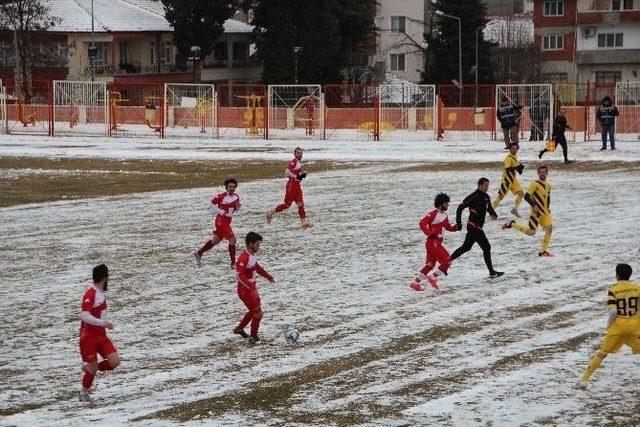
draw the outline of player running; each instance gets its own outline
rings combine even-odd
[[[500,187],[497,196],[493,202],[493,207],[497,208],[500,204],[508,192],[512,192],[516,196],[515,205],[511,212],[514,215],[520,219],[520,215],[518,209],[524,195],[517,174],[522,174],[524,169],[517,156],[519,145],[513,141],[509,146],[509,152],[506,156],[503,162],[503,169]]]
[[[629,281],[632,273],[632,267],[627,264],[617,264],[616,269],[616,276],[617,282],[609,287],[607,305],[610,311],[605,337],[597,354],[593,357],[581,378],[586,383],[608,354],[617,353],[625,345],[629,346],[634,354],[640,354],[640,317],[638,313],[638,304],[640,297],[640,286]]]
[[[248,310],[232,333],[237,334],[244,338],[249,338],[252,343],[259,341],[258,334],[259,325],[263,314],[261,308],[260,298],[258,292],[258,284],[253,278],[255,272],[269,281],[274,284],[274,278],[263,268],[257,263],[257,254],[263,239],[260,234],[253,232],[249,232],[245,238],[246,248],[238,258],[236,267],[237,279],[237,294]],[[243,330],[251,322],[250,336]]]
[[[298,147],[294,151],[294,157],[285,170],[285,174],[288,178],[284,202],[272,210],[268,211],[267,216],[267,223],[271,222],[275,214],[289,208],[294,201],[298,207],[298,213],[301,223],[301,228],[305,229],[311,227],[306,218],[306,213],[304,207],[303,194],[301,186],[301,180],[308,176],[301,161],[303,156],[303,152],[302,148]]]
[[[489,272],[491,278],[501,277],[503,272],[494,270],[491,255],[491,246],[483,230],[487,211],[494,220],[498,217],[492,206],[490,197],[488,194],[489,180],[483,177],[478,180],[478,189],[464,199],[462,203],[458,206],[456,214],[456,225],[460,230],[462,227],[462,212],[469,207],[469,216],[467,224],[467,233],[462,246],[455,250],[450,258],[454,260],[470,250],[477,242],[483,251],[484,260]]]
[[[83,402],[90,402],[90,392],[97,371],[111,371],[120,365],[120,359],[116,349],[106,333],[106,329],[113,329],[113,323],[107,319],[107,304],[105,292],[107,291],[109,274],[107,266],[102,264],[92,268],[93,284],[84,294],[81,306],[81,317],[79,346],[81,357],[84,363],[82,367],[83,374],[82,381],[82,387],[79,398]],[[103,360],[98,363],[97,357],[98,353]]]
[[[225,239],[228,241],[228,248],[231,268],[235,268],[236,258],[236,239],[231,224],[232,218],[236,216],[241,206],[239,197],[236,191],[238,184],[236,178],[229,178],[224,181],[225,190],[227,191],[218,194],[211,199],[210,206],[214,214],[216,214],[213,233],[205,242],[199,250],[193,253],[195,259],[198,267],[201,267],[201,258],[203,254]]]
[[[426,252],[426,264],[413,280],[410,284],[411,288],[417,291],[425,290],[420,283],[426,280],[435,290],[439,289],[437,281],[437,277],[447,274],[447,271],[451,264],[451,259],[447,250],[443,245],[443,229],[453,232],[460,229],[450,224],[447,213],[446,212],[451,198],[445,193],[440,193],[435,198],[434,203],[435,209],[428,213],[419,223],[420,228],[427,237],[425,242]],[[439,264],[438,268],[433,271],[437,262]]]
[[[554,256],[547,251],[550,244],[553,226],[553,220],[550,209],[550,202],[551,184],[546,180],[548,173],[548,166],[542,165],[537,169],[539,178],[531,184],[524,198],[531,206],[530,215],[528,225],[516,222],[515,220],[509,221],[502,226],[503,229],[512,228],[529,236],[534,236],[539,225],[544,229],[545,233],[542,239],[539,254],[540,257],[550,257]]]

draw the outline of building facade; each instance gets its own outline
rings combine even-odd
[[[426,44],[424,44],[425,0],[379,0],[375,23],[378,30],[375,53],[372,59],[377,69],[382,71],[386,75],[390,75],[398,79],[416,83],[420,81],[420,73],[424,69]]]
[[[534,9],[535,40],[541,55],[541,72],[543,80],[554,83],[573,82],[590,82],[611,84],[616,82],[640,80],[640,0],[535,0]]]
[[[33,78],[45,80],[55,79],[88,80],[93,77],[96,81],[123,83],[148,82],[192,82],[196,80],[217,83],[247,83],[260,81],[261,69],[251,58],[251,33],[253,28],[247,23],[232,19],[225,22],[223,35],[216,41],[213,52],[201,61],[202,65],[200,75],[195,75],[192,62],[179,61],[176,48],[173,44],[173,28],[165,19],[162,3],[148,0],[93,0],[93,32],[91,17],[91,0],[50,0],[50,15],[57,17],[56,24],[44,34],[39,35],[38,49],[42,51],[34,65]],[[13,78],[15,62],[13,46],[13,36],[11,32],[0,32],[0,78],[8,80]],[[88,54],[93,46],[95,55],[93,65]]]

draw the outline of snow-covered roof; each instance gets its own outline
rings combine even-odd
[[[484,39],[497,43],[501,47],[520,47],[530,45],[534,43],[534,26],[533,19],[528,16],[522,16],[515,15],[511,16],[501,16],[489,17],[489,21],[483,31]]]
[[[149,0],[93,0],[94,6],[94,23],[96,32],[172,32],[173,28],[164,16],[164,9],[161,1]],[[60,18],[60,22],[56,23],[49,31],[56,32],[91,32],[91,0],[50,0],[51,15]],[[224,25],[225,33],[250,33],[254,28],[250,25],[236,20],[228,19]]]

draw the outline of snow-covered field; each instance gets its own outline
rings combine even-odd
[[[629,162],[607,171],[564,169],[555,154],[550,171],[554,225],[551,260],[536,257],[540,234],[532,238],[500,229],[501,221],[487,222],[486,230],[492,244],[495,267],[507,272],[502,278],[489,280],[478,247],[455,263],[437,295],[409,291],[407,283],[424,261],[423,238],[417,224],[439,190],[451,194],[452,212],[481,175],[491,179],[494,194],[500,170],[471,163],[496,162],[504,156],[495,144],[306,143],[311,159],[390,161],[359,169],[311,173],[303,185],[313,228],[301,232],[292,211],[267,226],[263,213],[282,198],[283,179],[240,183],[243,213],[233,221],[237,236],[255,229],[265,236],[260,262],[274,274],[278,283],[260,288],[265,312],[261,330],[264,342],[252,348],[230,332],[243,311],[224,247],[218,246],[205,256],[203,269],[196,269],[190,255],[212,223],[206,202],[214,189],[180,190],[0,208],[0,313],[0,425],[173,424],[247,425],[251,424],[506,425],[591,425],[640,423],[638,361],[628,350],[606,360],[585,391],[576,386],[578,377],[598,344],[606,321],[605,296],[616,262],[629,262],[640,275],[640,169],[640,146],[622,144],[617,152],[598,153],[597,146],[570,146],[575,158]],[[3,136],[0,155],[116,157],[235,158],[289,159],[294,142],[206,143],[53,139],[38,142]],[[77,349],[78,307],[93,265],[102,262],[110,266],[111,315],[116,327],[111,335],[124,361],[116,372],[98,376],[93,409],[77,403],[81,364]],[[458,170],[407,171],[414,161],[465,161]],[[524,145],[525,184],[534,178],[534,146]],[[286,345],[282,333],[292,325],[303,332],[298,345]],[[452,250],[462,243],[463,232],[447,235],[446,244]],[[506,220],[513,199],[510,195],[498,214]]]

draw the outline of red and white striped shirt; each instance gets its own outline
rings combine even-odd
[[[294,157],[294,158],[288,165],[285,171],[285,175],[289,178],[289,181],[298,181],[297,178],[298,175],[304,172],[304,167],[301,161]]]
[[[236,261],[236,272],[239,287],[243,287],[252,290],[257,290],[257,284],[254,278],[254,272],[265,278],[272,283],[273,277],[263,268],[258,263],[256,254],[252,255],[245,249]]]
[[[228,194],[226,191],[222,193],[218,194],[211,199],[211,209],[217,214],[217,218],[224,219],[225,222],[231,223],[231,218],[238,213],[240,202],[240,198],[236,193],[232,194]]]
[[[457,231],[458,228],[449,223],[448,214],[437,209],[430,212],[420,221],[419,225],[421,229],[427,237],[427,240],[434,238],[442,242],[443,238],[443,230],[445,229],[449,231]]]

